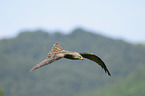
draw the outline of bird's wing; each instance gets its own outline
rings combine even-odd
[[[34,67],[29,70],[29,72],[30,72],[38,68],[49,64],[57,60],[62,58],[63,57],[65,56],[62,54],[56,54],[58,55],[54,55],[49,58],[44,60],[38,64],[34,66]]]
[[[111,77],[111,75],[105,64],[101,59],[102,58],[100,58],[94,54],[92,53],[80,53],[80,55],[81,55],[85,58],[89,59],[99,64],[105,71],[106,73],[107,71],[108,75],[110,75]]]

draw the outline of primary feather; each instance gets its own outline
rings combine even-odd
[[[110,75],[111,77],[111,75],[105,64],[101,59],[102,58],[100,58],[94,54],[92,53],[80,53],[80,55],[81,55],[85,58],[89,59],[95,62],[101,66],[105,71],[106,73],[107,71],[108,75]]]

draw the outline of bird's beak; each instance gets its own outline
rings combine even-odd
[[[82,60],[83,60],[83,57],[79,58]]]

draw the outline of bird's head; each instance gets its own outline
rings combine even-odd
[[[74,58],[78,60],[83,60],[83,58],[79,53],[75,53]]]

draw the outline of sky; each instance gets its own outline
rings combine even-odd
[[[50,32],[59,31],[63,32],[64,33],[69,33],[76,28],[80,27],[94,32],[100,34],[114,38],[120,38],[130,42],[145,42],[145,0],[0,0],[0,39],[8,37],[12,37],[25,30],[35,30],[40,29],[45,30]]]

